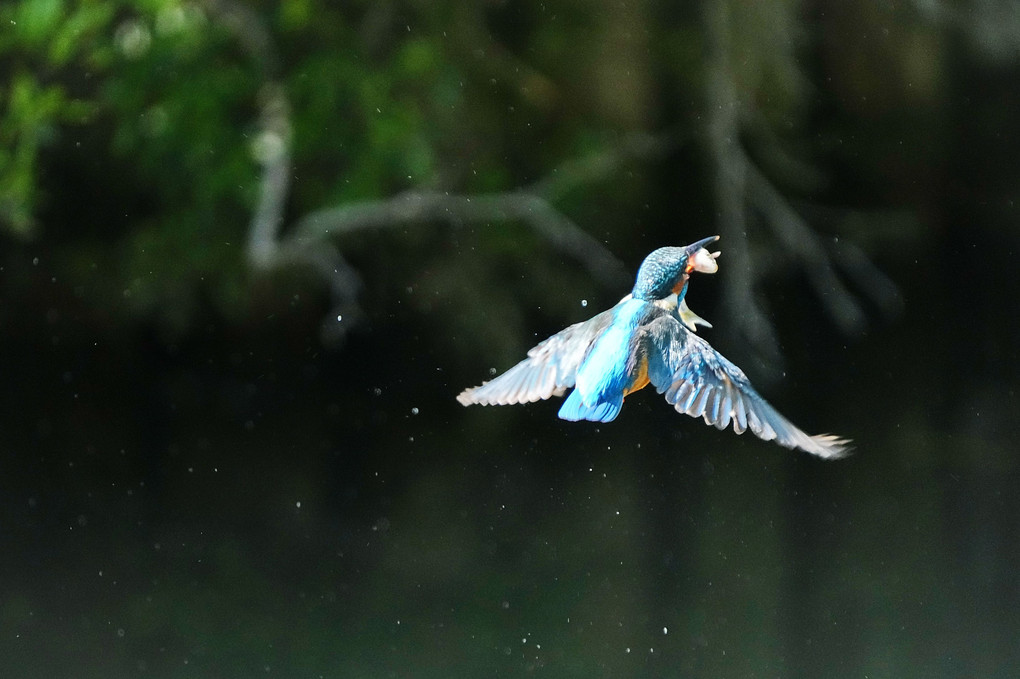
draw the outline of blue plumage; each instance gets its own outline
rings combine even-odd
[[[809,436],[788,421],[758,394],[741,370],[694,333],[697,324],[710,325],[687,308],[684,299],[692,270],[712,274],[718,269],[715,260],[719,253],[710,254],[702,247],[718,238],[716,236],[685,247],[659,248],[643,261],[632,292],[611,309],[557,333],[529,351],[528,358],[491,381],[461,393],[457,399],[463,404],[497,405],[530,402],[569,393],[558,413],[561,420],[609,422],[617,417],[627,395],[651,383],[678,412],[700,418],[722,430],[731,425],[738,435],[748,429],[760,438],[825,457],[837,457],[848,451],[848,441],[829,435]]]
[[[616,404],[615,412],[611,409],[600,413],[600,421],[608,421],[617,415],[624,395],[633,386],[636,376],[631,368],[633,361],[635,333],[646,310],[647,303],[639,300],[631,299],[623,301],[613,309],[613,319],[609,326],[596,341],[577,371],[575,391],[584,405],[594,407],[604,403]],[[601,419],[611,413],[612,417]]]
[[[564,401],[558,413],[558,418],[569,421],[576,421],[585,420],[601,422],[608,422],[614,420],[620,412],[623,402],[623,396],[619,395],[602,400],[592,405],[587,405],[583,402],[579,390],[574,389]]]

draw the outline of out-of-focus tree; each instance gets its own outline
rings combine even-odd
[[[396,265],[428,261],[419,278],[439,297],[509,310],[498,336],[475,314],[452,314],[452,327],[500,345],[520,319],[505,274],[527,272],[532,292],[583,282],[581,267],[562,267],[564,258],[584,265],[616,294],[627,284],[615,251],[633,264],[649,247],[721,231],[730,264],[724,268],[726,312],[751,343],[775,354],[776,341],[756,289],[777,271],[802,270],[836,325],[856,333],[867,317],[858,294],[890,313],[897,305],[895,289],[852,241],[874,247],[873,235],[911,223],[905,217],[864,219],[862,209],[902,207],[891,201],[864,201],[836,183],[851,163],[861,183],[903,179],[917,167],[888,167],[888,152],[856,139],[846,154],[843,135],[879,113],[885,122],[876,135],[894,134],[928,167],[925,132],[940,121],[944,11],[940,3],[920,3],[883,14],[794,1],[673,3],[546,3],[356,2],[340,6],[317,0],[271,3],[93,0],[21,0],[0,7],[0,68],[6,75],[0,94],[0,224],[11,236],[48,242],[66,280],[100,308],[117,298],[125,319],[154,316],[168,327],[186,330],[197,305],[210,302],[226,316],[244,316],[276,293],[258,282],[282,268],[306,276],[311,290],[329,288],[334,307],[332,331],[348,327],[360,316],[365,288],[391,295],[412,285],[386,276]],[[865,27],[897,38],[854,42],[847,26]],[[397,227],[383,253],[366,231]],[[931,122],[910,135],[919,102]],[[545,300],[550,313],[565,313],[568,301]],[[469,251],[488,253],[483,266]]]

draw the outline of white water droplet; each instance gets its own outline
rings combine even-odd
[[[582,299],[581,302],[581,306],[583,307],[587,307],[588,303],[589,302],[585,299]]]

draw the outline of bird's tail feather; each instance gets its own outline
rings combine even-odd
[[[609,401],[600,401],[592,405],[585,404],[578,390],[574,389],[564,402],[558,414],[561,419],[572,421],[587,420],[601,422],[608,422],[614,420],[620,412],[623,402],[622,397]]]

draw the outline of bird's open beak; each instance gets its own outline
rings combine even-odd
[[[690,245],[685,248],[688,253],[688,270],[692,270],[704,273],[714,273],[718,271],[718,264],[715,260],[721,255],[720,251],[711,253],[704,247],[718,240],[720,236],[713,236],[699,241]]]
[[[717,235],[700,240],[685,247],[689,255],[690,255],[700,249],[705,248],[710,244],[720,239],[720,236]]]

